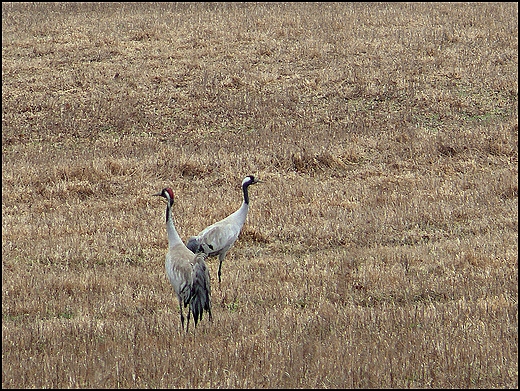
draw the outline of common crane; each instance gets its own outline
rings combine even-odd
[[[174,195],[171,188],[164,188],[161,192],[153,195],[165,198],[167,202],[166,211],[166,227],[169,245],[165,260],[166,274],[176,293],[179,302],[181,322],[182,329],[184,329],[184,318],[182,306],[188,307],[188,316],[186,332],[188,332],[190,317],[190,312],[192,312],[194,317],[195,327],[202,318],[204,310],[208,313],[210,320],[212,319],[211,308],[211,294],[209,273],[205,263],[206,254],[201,253],[195,254],[186,247],[182,241],[177,231],[173,222],[171,210],[174,203]]]
[[[186,245],[192,252],[197,253],[203,252],[209,256],[219,256],[218,278],[220,284],[221,280],[221,273],[222,263],[226,254],[236,241],[245,222],[249,207],[249,201],[248,188],[250,185],[263,182],[251,175],[244,177],[242,183],[243,197],[243,201],[239,209],[225,218],[207,227],[196,236],[192,236],[187,240]]]

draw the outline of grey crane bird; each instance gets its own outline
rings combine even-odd
[[[172,217],[171,209],[174,203],[174,195],[171,188],[165,188],[159,193],[152,195],[164,197],[167,201],[166,214],[166,227],[169,245],[168,250],[166,254],[165,265],[167,276],[175,291],[179,302],[181,322],[182,329],[184,329],[184,323],[183,306],[188,308],[188,316],[186,330],[188,332],[191,311],[193,314],[195,325],[202,319],[204,310],[208,313],[210,320],[212,319],[211,308],[211,293],[209,272],[205,263],[206,255],[201,253],[195,254],[186,247],[182,241],[174,225]]]
[[[222,263],[227,252],[236,241],[245,222],[249,207],[249,201],[248,188],[250,185],[263,182],[251,175],[245,177],[242,184],[243,195],[244,199],[240,208],[236,211],[222,220],[215,223],[207,227],[196,236],[190,237],[187,241],[186,246],[195,253],[203,252],[209,256],[219,256],[218,278],[221,283],[221,273]]]

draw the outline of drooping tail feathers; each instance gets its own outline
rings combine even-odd
[[[204,262],[205,254],[201,253],[197,256],[193,271],[193,281],[191,291],[190,307],[194,317],[195,325],[197,325],[198,321],[202,319],[204,311],[208,312],[210,320],[212,319],[211,308],[211,295],[209,273],[207,268]]]

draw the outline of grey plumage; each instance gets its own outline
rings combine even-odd
[[[184,323],[183,306],[188,308],[188,317],[186,331],[188,331],[190,318],[190,313],[193,313],[195,325],[202,319],[204,311],[208,312],[210,320],[212,319],[211,308],[211,294],[209,273],[205,263],[206,254],[202,253],[195,254],[186,247],[178,234],[174,225],[171,213],[171,208],[174,202],[174,197],[172,189],[165,187],[161,192],[153,195],[163,197],[167,200],[166,215],[166,224],[169,246],[166,255],[165,265],[167,276],[175,291],[179,302],[181,322],[181,325],[184,330]]]
[[[242,182],[242,187],[244,199],[240,208],[236,211],[222,220],[215,223],[202,230],[198,235],[190,237],[187,241],[186,245],[193,253],[204,253],[210,256],[219,256],[218,278],[221,283],[221,273],[222,263],[227,252],[236,241],[245,222],[249,207],[249,202],[248,187],[261,181],[251,175],[244,178]]]

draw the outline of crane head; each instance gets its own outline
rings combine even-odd
[[[245,177],[242,183],[242,186],[246,185],[247,186],[258,183],[262,183],[264,181],[258,180],[260,179],[254,177],[253,175],[250,175]]]
[[[174,202],[174,194],[172,189],[170,188],[165,188],[160,192],[152,195],[155,196],[160,196],[166,199],[167,202],[172,206]]]

